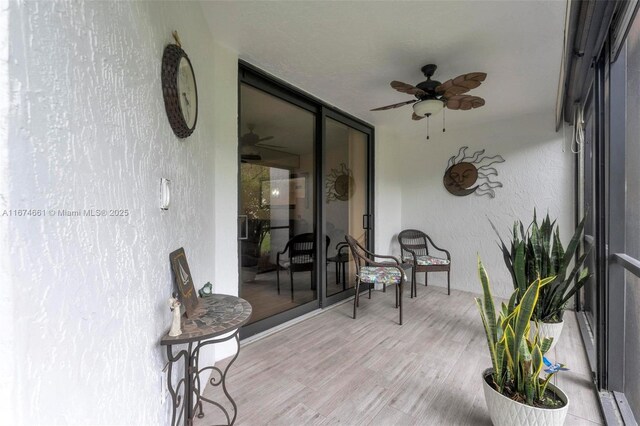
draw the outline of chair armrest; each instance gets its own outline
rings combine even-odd
[[[277,253],[277,257],[279,257],[279,255],[284,254],[288,251],[289,247],[289,242],[287,242],[287,243],[282,251],[278,252]]]
[[[434,244],[431,238],[427,235],[426,236],[431,245],[437,250],[445,253],[447,257],[448,260],[451,260],[451,257],[449,251],[445,249],[443,249]]]
[[[401,263],[399,259],[396,257],[392,255],[385,255],[371,254],[376,258],[391,259],[395,261],[396,264],[400,264]]]
[[[393,256],[389,255],[382,255],[376,254],[370,251],[365,248],[356,240],[352,239],[354,244],[366,255],[361,254],[353,247],[350,248],[355,258],[365,262],[366,265],[379,266],[385,267],[389,266],[394,267],[400,264],[400,260]],[[375,259],[377,258],[388,259],[392,259],[396,265],[391,264],[388,262],[376,262]]]
[[[395,264],[400,264],[400,262],[396,257],[389,255],[382,255],[376,254],[370,251],[365,248],[359,243],[356,240],[356,243],[362,251],[366,253],[367,255],[371,256],[372,259],[365,259],[369,262],[376,263],[374,258],[388,258],[393,260],[397,263]]]
[[[282,251],[276,253],[276,266],[279,270],[280,268],[280,255],[283,255],[288,251],[289,247],[289,242],[287,242],[287,243]]]

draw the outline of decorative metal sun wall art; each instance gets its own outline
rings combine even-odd
[[[458,196],[465,196],[473,194],[480,196],[488,195],[491,199],[495,197],[495,189],[503,186],[501,182],[497,181],[498,172],[495,168],[490,166],[497,163],[501,163],[505,161],[499,154],[491,157],[484,155],[485,149],[474,152],[471,156],[466,155],[467,145],[460,148],[458,154],[450,158],[443,179],[444,187],[452,194]]]
[[[353,172],[347,167],[345,163],[341,163],[338,168],[332,168],[330,173],[327,174],[326,180],[327,202],[336,201],[347,201],[353,193],[355,185],[355,181],[353,177]]]

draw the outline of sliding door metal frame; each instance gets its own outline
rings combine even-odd
[[[591,218],[594,213],[593,204],[593,185],[586,182],[592,182],[593,168],[591,157],[594,144],[594,121],[596,116],[594,111],[593,90],[592,85],[582,105],[584,113],[585,131],[585,138],[582,149],[582,156],[575,155],[575,222],[576,226],[586,214],[585,232],[583,246],[594,244],[593,230],[590,225]],[[586,307],[588,303],[593,303],[585,285],[584,292],[584,298],[580,291],[575,294],[575,309],[577,316],[578,324],[587,356],[589,366],[592,374],[591,379],[595,384],[596,364],[596,350],[593,335],[593,312],[591,312],[591,319],[587,317]],[[586,284],[590,287],[596,286],[595,277]],[[580,188],[579,180],[582,176],[582,198],[579,194]],[[595,255],[591,252],[587,259],[587,265]],[[589,205],[590,209],[586,207],[587,198],[591,201]],[[575,260],[579,258],[582,253],[576,253]],[[582,203],[582,216],[580,211],[580,204]],[[584,172],[580,176],[580,168]],[[593,311],[593,306],[589,307]]]
[[[326,285],[327,281],[326,274],[326,255],[328,248],[326,247],[326,226],[325,222],[326,214],[326,195],[324,185],[326,174],[324,168],[325,161],[326,131],[326,122],[325,117],[326,111],[326,107],[321,104],[316,125],[316,141],[317,141],[315,153],[315,199],[317,203],[316,211],[317,219],[314,223],[314,229],[317,243],[315,257],[322,260],[315,263],[316,272],[318,279],[317,283],[319,308],[323,308],[327,306],[326,298]],[[325,265],[325,267],[319,267],[319,265]]]
[[[601,55],[595,63],[594,95],[596,119],[595,123],[596,134],[594,146],[595,166],[594,172],[595,176],[595,197],[594,202],[595,234],[595,245],[593,249],[596,259],[596,268],[595,273],[597,286],[596,337],[596,359],[597,367],[596,374],[597,384],[600,389],[607,389],[607,336],[605,328],[608,308],[607,273],[607,184],[607,147],[608,143],[607,130],[608,121],[606,117],[606,98],[608,91],[605,84],[608,80],[608,73],[607,62]]]
[[[264,71],[240,59],[238,75],[238,99],[240,99],[241,84],[246,84],[297,106],[314,114],[315,122],[314,149],[315,153],[314,170],[314,232],[321,244],[316,244],[316,258],[320,260],[314,269],[313,278],[316,282],[317,298],[309,302],[245,326],[240,330],[240,337],[244,338],[266,330],[319,308],[327,306],[355,294],[353,289],[330,297],[326,297],[324,284],[326,280],[326,269],[318,266],[325,264],[325,240],[326,230],[325,221],[326,213],[325,209],[326,199],[324,184],[325,175],[324,164],[326,117],[330,117],[369,135],[369,169],[368,173],[369,193],[367,208],[372,217],[370,222],[372,229],[370,233],[370,243],[373,248],[373,199],[374,189],[373,185],[374,139],[374,129],[372,125],[316,98]],[[238,101],[238,134],[240,134],[241,101]],[[241,172],[238,167],[238,183],[240,186]],[[238,163],[240,163],[240,150],[238,150]],[[238,245],[238,258],[240,258],[240,245]]]
[[[609,123],[607,135],[608,172],[606,186],[608,194],[607,200],[608,214],[607,220],[608,224],[607,254],[625,252],[625,207],[626,203],[625,166],[626,100],[626,53],[622,53],[617,60],[609,65],[609,91],[606,101],[608,105],[607,119]],[[607,348],[607,390],[622,392],[624,388],[625,336],[626,297],[624,269],[613,262],[613,257],[606,259],[609,265],[607,281],[608,293],[608,308],[605,329],[608,337]]]

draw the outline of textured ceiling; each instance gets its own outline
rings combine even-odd
[[[426,1],[404,2],[393,1],[371,2],[298,1],[292,2],[270,1],[204,1],[202,7],[214,37],[222,43],[238,51],[241,58],[310,93],[327,102],[375,125],[389,125],[409,136],[424,134],[423,122],[412,122],[410,105],[393,111],[369,112],[371,108],[411,99],[410,95],[395,92],[388,85],[394,79],[414,84],[424,80],[419,68],[428,63],[439,65],[434,78],[443,82],[460,74],[477,71],[488,72],[487,80],[471,93],[486,98],[486,106],[478,110],[447,112],[447,128],[455,126],[466,127],[547,110],[553,116],[562,48],[565,1]],[[438,128],[442,116],[437,116],[431,125]]]

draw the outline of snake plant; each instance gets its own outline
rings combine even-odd
[[[508,303],[503,302],[497,312],[494,302],[487,273],[480,259],[478,259],[478,269],[483,292],[482,298],[475,298],[481,316],[491,357],[493,370],[492,385],[495,390],[519,402],[534,406],[555,406],[559,403],[545,394],[547,386],[556,371],[552,371],[544,378],[540,378],[544,365],[544,355],[552,344],[552,338],[540,338],[537,331],[530,333],[530,321],[541,291],[553,281],[555,277],[534,280],[526,289],[516,304],[517,290],[513,294]]]
[[[588,269],[584,264],[592,246],[586,246],[584,251],[573,264],[573,268],[569,270],[570,264],[574,258],[583,234],[585,218],[581,220],[565,250],[560,238],[560,232],[555,220],[551,222],[548,213],[539,225],[534,211],[534,217],[532,222],[526,230],[522,222],[518,220],[514,223],[510,248],[505,244],[495,226],[491,224],[500,240],[500,246],[505,263],[512,277],[513,285],[517,292],[517,301],[523,297],[529,283],[540,277],[556,276],[554,280],[547,286],[541,290],[538,302],[533,314],[533,319],[545,322],[561,322],[566,305],[569,300],[588,280],[590,276]]]

